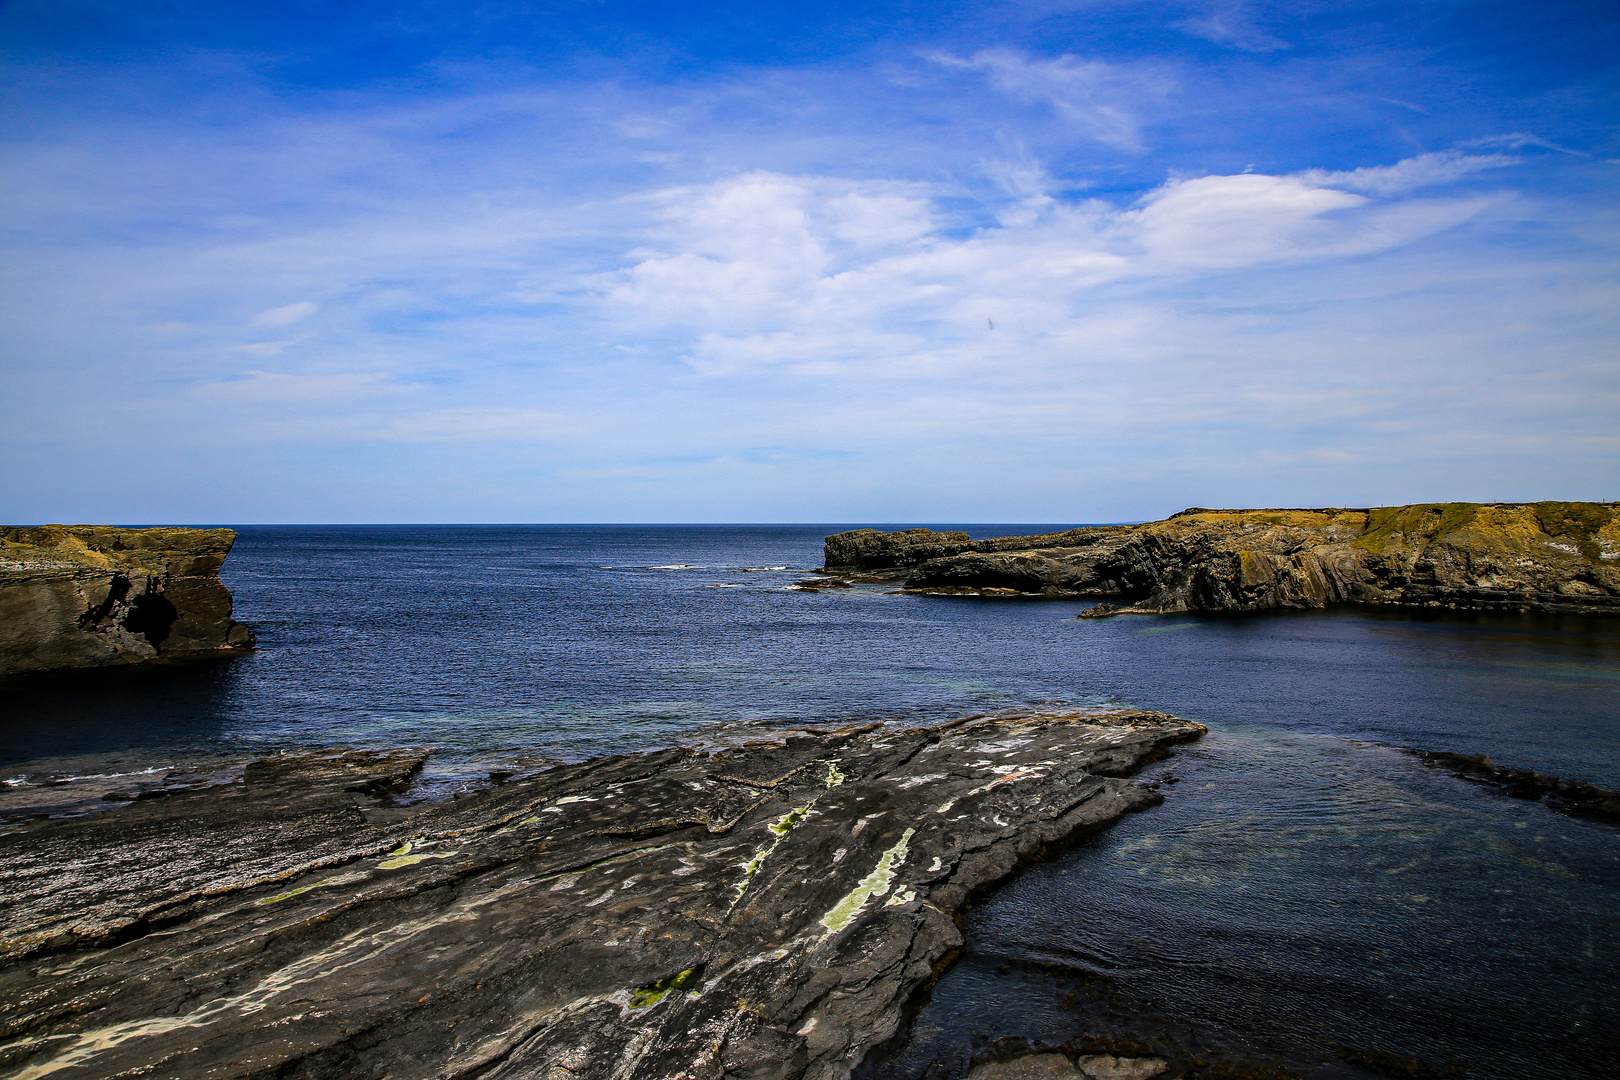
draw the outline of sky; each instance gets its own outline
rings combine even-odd
[[[1084,0],[791,3],[439,0],[0,0],[0,519],[10,522],[1085,522],[1157,519],[1184,507],[1363,506],[1451,500],[1620,499],[1620,6],[1605,2]]]

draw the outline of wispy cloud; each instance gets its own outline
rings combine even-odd
[[[1541,148],[1580,157],[1591,157],[1589,153],[1564,146],[1530,133],[1515,132],[1506,134],[1488,136],[1464,141],[1461,145],[1471,147],[1499,147],[1507,149],[1519,149],[1529,147]]]
[[[221,98],[132,62],[9,83],[29,121],[0,132],[0,360],[5,366],[0,476],[21,517],[731,519],[1149,516],[1189,503],[1579,495],[1614,473],[1620,391],[1614,234],[1604,160],[1553,151],[1603,144],[1541,102],[1490,111],[1480,86],[1413,54],[1407,40],[1340,57],[1282,9],[1200,8],[1199,39],[1168,30],[1188,9],[1145,7],[1153,34],[1003,35],[979,26],[821,62],[531,72],[469,64],[428,89],[364,86],[299,95],[273,92],[264,66],[235,58]],[[141,447],[146,466],[103,511],[71,509],[109,496],[96,478],[108,440]]]
[[[380,395],[399,392],[400,387],[392,385],[386,375],[378,373],[309,373],[248,370],[226,379],[201,382],[192,390],[196,400],[215,405],[230,403],[241,405],[264,406],[291,404],[329,407],[350,405],[358,401],[374,399]]]
[[[248,321],[250,326],[282,326],[297,322],[315,313],[319,306],[309,301],[300,301],[294,303],[260,312]]]
[[[1168,96],[1174,85],[1167,76],[1143,65],[1118,64],[1066,55],[1053,58],[1036,58],[1006,48],[984,49],[966,58],[938,52],[929,58],[944,67],[980,72],[994,89],[1018,101],[1049,106],[1059,118],[1090,139],[1122,151],[1137,152],[1143,151],[1141,112]]]
[[[1398,99],[1386,97],[1379,97],[1379,101],[1425,116],[1431,115],[1430,111],[1416,104]]]
[[[1350,170],[1305,170],[1294,175],[1304,183],[1386,196],[1406,193],[1421,188],[1449,183],[1476,172],[1520,164],[1521,158],[1499,154],[1470,154],[1453,151],[1423,154],[1386,166],[1365,166]]]
[[[1289,43],[1261,30],[1256,24],[1250,4],[1228,3],[1205,4],[1195,16],[1177,24],[1180,29],[1196,37],[1243,51],[1263,54],[1291,48]]]
[[[294,342],[284,340],[241,344],[229,346],[227,350],[258,357],[272,357],[278,355]]]

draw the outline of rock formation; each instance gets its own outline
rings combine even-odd
[[[236,538],[233,530],[173,528],[127,529],[106,527],[49,525],[37,527],[0,527],[0,677],[30,672],[126,665],[170,657],[250,649],[255,642],[250,629],[232,620],[232,597],[217,575]]]
[[[1440,768],[1454,775],[1487,784],[1517,798],[1542,802],[1570,816],[1589,818],[1620,826],[1620,791],[1601,788],[1585,782],[1567,780],[1530,770],[1518,770],[1496,765],[1484,754],[1465,755],[1452,752],[1409,749],[1408,752],[1421,759],[1427,766]]]
[[[1123,1057],[1107,1054],[1078,1055],[1073,1058],[1061,1053],[1051,1051],[1020,1056],[1006,1060],[988,1062],[973,1069],[965,1080],[1156,1080],[1168,1071],[1169,1061],[1155,1057]]]
[[[900,1025],[904,1003],[946,966],[962,940],[953,918],[970,898],[1045,851],[1159,798],[1119,776],[1205,729],[1163,714],[1100,710],[1080,714],[974,718],[931,729],[821,728],[710,754],[683,748],[566,765],[447,803],[397,809],[388,799],[421,764],[421,752],[290,754],[252,764],[237,784],[156,792],[103,815],[38,823],[0,836],[9,883],[0,898],[0,1071],[19,1077],[176,1076],[310,1078],[357,1077],[607,1080],[840,1078]]]
[[[1620,520],[1613,503],[1539,503],[1525,504],[1432,504],[1370,509],[1242,510],[1189,509],[1162,521],[1139,525],[1093,527],[1040,536],[972,540],[964,533],[915,529],[885,534],[868,528],[826,538],[825,571],[852,580],[903,582],[906,590],[926,593],[995,595],[1019,593],[1120,598],[1132,606],[1099,605],[1096,614],[1253,611],[1274,608],[1317,608],[1344,602],[1477,610],[1620,613]]]

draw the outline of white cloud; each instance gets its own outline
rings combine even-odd
[[[1256,27],[1245,3],[1218,3],[1209,5],[1198,15],[1179,24],[1179,28],[1192,35],[1216,43],[1252,53],[1265,53],[1292,48],[1289,43],[1264,32]]]
[[[659,196],[663,224],[655,249],[640,252],[631,266],[596,279],[605,320],[630,333],[685,335],[688,363],[705,376],[734,375],[776,368],[801,374],[901,379],[1031,366],[1054,352],[1105,287],[1173,281],[1205,273],[1337,258],[1390,250],[1461,223],[1489,204],[1480,198],[1382,203],[1298,176],[1244,174],[1171,181],[1125,209],[1098,199],[1069,204],[1041,195],[1018,200],[992,225],[962,236],[946,232],[925,189],[752,172],[702,187],[674,189]],[[1407,179],[1424,170],[1401,164],[1388,170]]]
[[[1298,179],[1257,174],[1206,177],[1169,183],[1147,197],[1141,208],[1122,216],[1117,231],[1138,243],[1150,259],[1162,265],[1238,267],[1284,258],[1314,255],[1332,231],[1321,220],[1326,213],[1360,207],[1368,201],[1361,196],[1309,184]]]
[[[250,320],[249,325],[256,326],[282,326],[297,322],[315,313],[318,309],[318,305],[309,301],[301,301],[260,312]]]
[[[1388,166],[1363,167],[1344,171],[1312,169],[1294,174],[1295,178],[1307,184],[1365,192],[1383,196],[1400,194],[1420,188],[1452,182],[1474,172],[1520,164],[1522,159],[1502,154],[1479,155],[1456,152],[1438,152],[1415,156]]]
[[[1051,59],[1035,59],[1006,48],[985,49],[967,58],[937,53],[930,58],[946,67],[983,72],[991,86],[1017,101],[1048,104],[1059,117],[1090,139],[1122,151],[1142,152],[1140,110],[1164,97],[1171,89],[1170,79],[1146,67],[1116,64],[1064,55]]]

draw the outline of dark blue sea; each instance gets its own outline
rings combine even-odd
[[[1363,609],[1243,617],[1074,618],[1086,602],[904,597],[878,586],[807,593],[786,588],[820,563],[822,536],[849,526],[244,527],[223,575],[261,647],[244,657],[136,671],[34,679],[0,686],[0,755],[14,802],[45,780],[134,775],[312,745],[427,745],[437,750],[415,796],[441,797],[499,770],[683,742],[716,742],[786,724],[854,718],[920,723],[1028,706],[1119,704],[1168,711],[1209,724],[1211,735],[1147,769],[1167,800],[1023,875],[967,915],[967,952],[922,1001],[907,1035],[866,1064],[872,1080],[958,1077],[993,1045],[1053,1045],[1084,1037],[1268,1064],[1310,1077],[1612,1077],[1620,1067],[1620,831],[1426,768],[1401,747],[1488,754],[1497,763],[1620,788],[1620,620],[1515,616],[1427,616]],[[1067,524],[1021,524],[962,527],[976,537],[1052,531]]]

